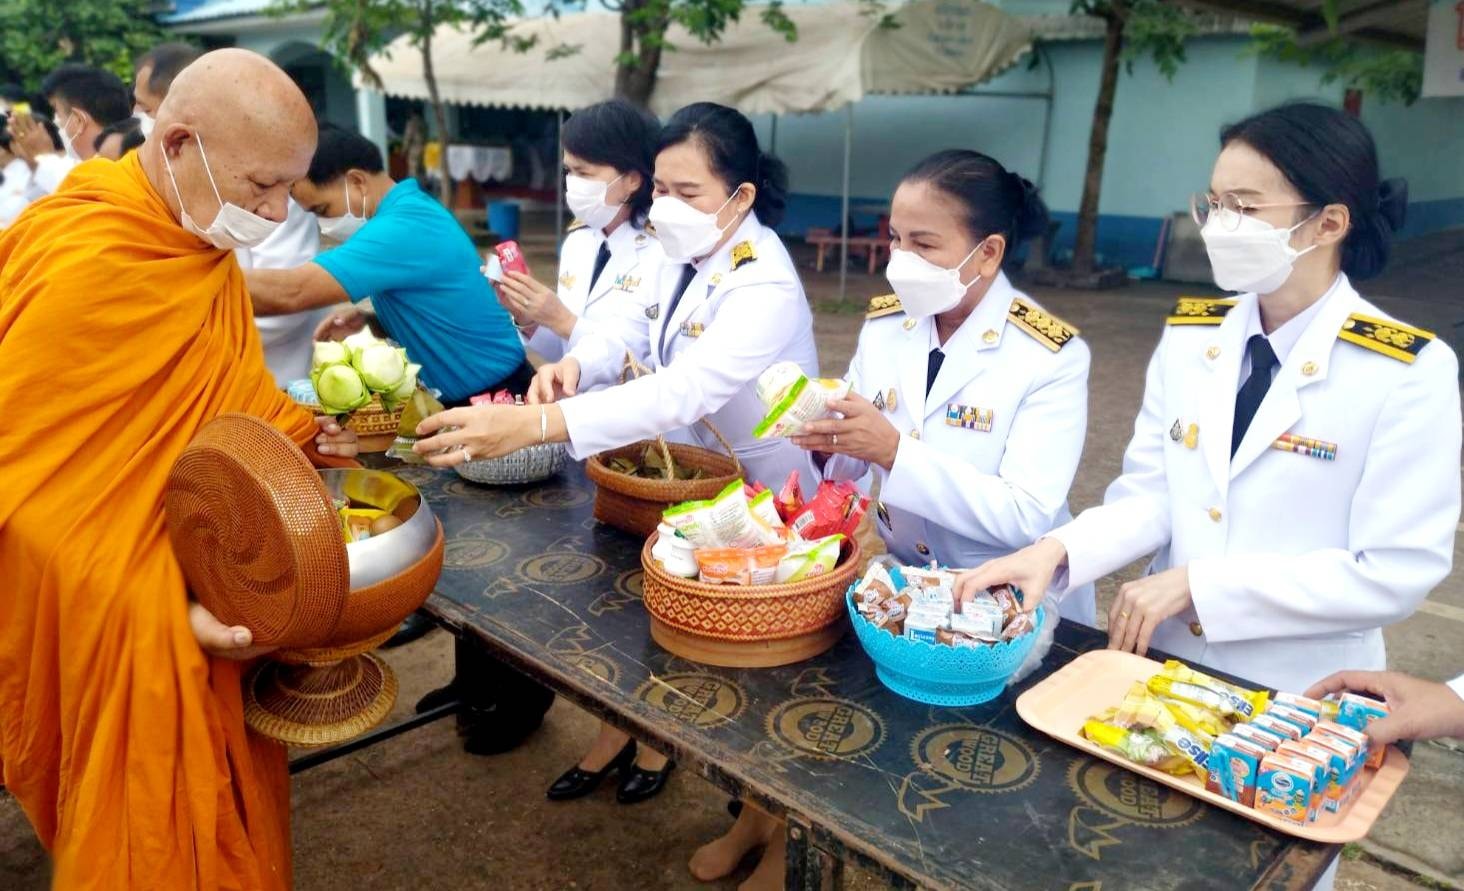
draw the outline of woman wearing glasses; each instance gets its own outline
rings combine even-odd
[[[1297,103],[1266,111],[1223,130],[1208,192],[1197,196],[1193,206],[1219,287],[1239,294],[1231,299],[1180,299],[1148,367],[1144,400],[1119,478],[1109,487],[1104,502],[1017,553],[986,564],[962,579],[963,589],[1008,581],[1035,593],[1091,582],[1146,554],[1158,553],[1144,578],[1122,585],[1108,613],[1110,647],[1143,654],[1150,646],[1278,689],[1299,692],[1336,670],[1385,668],[1382,627],[1407,617],[1450,569],[1460,505],[1460,402],[1455,354],[1432,334],[1394,320],[1359,295],[1352,284],[1381,272],[1407,200],[1402,182],[1380,182],[1374,142],[1361,122],[1331,107]]]

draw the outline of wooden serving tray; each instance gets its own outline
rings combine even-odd
[[[1207,790],[1196,775],[1175,776],[1130,761],[1091,742],[1081,735],[1082,723],[1105,708],[1117,705],[1135,681],[1143,681],[1162,670],[1162,663],[1129,653],[1104,649],[1084,653],[1022,694],[1016,702],[1017,713],[1031,726],[1075,748],[1275,830],[1301,838],[1328,844],[1355,842],[1366,835],[1411,768],[1407,757],[1394,746],[1389,746],[1381,769],[1364,769],[1359,794],[1343,813],[1323,813],[1314,824],[1296,825]]]

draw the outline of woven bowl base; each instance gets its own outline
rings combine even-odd
[[[832,648],[846,632],[846,622],[837,621],[823,628],[792,637],[765,641],[731,641],[691,634],[668,625],[652,615],[650,619],[651,634],[656,643],[669,652],[698,663],[722,667],[761,668],[781,666],[810,659]]]
[[[319,747],[342,743],[373,728],[384,720],[394,706],[399,685],[389,666],[374,654],[364,653],[331,665],[292,665],[268,661],[251,672],[244,685],[245,722],[252,730],[270,739],[300,747]]]

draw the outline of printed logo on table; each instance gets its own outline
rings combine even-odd
[[[653,677],[638,688],[636,694],[637,698],[683,722],[704,729],[713,728],[736,719],[745,708],[748,699],[741,687],[729,679],[706,673],[688,672]]]
[[[1075,761],[1067,773],[1068,784],[1083,802],[1114,817],[1144,826],[1160,828],[1173,828],[1189,825],[1203,816],[1205,806],[1197,799],[1106,762],[1083,759]]]
[[[585,582],[605,572],[607,567],[603,560],[595,556],[583,553],[550,551],[524,560],[517,566],[517,573],[527,580],[550,585],[567,585]]]
[[[454,569],[478,569],[494,565],[509,556],[510,548],[502,542],[486,537],[458,536],[446,542],[444,548],[444,566]]]
[[[623,571],[614,583],[613,589],[599,596],[589,604],[588,609],[591,615],[600,616],[608,612],[617,612],[629,605],[640,601],[643,595],[643,569]]]
[[[548,486],[525,493],[522,501],[532,507],[548,510],[565,510],[583,505],[591,501],[591,496],[586,490],[571,486]]]
[[[849,760],[873,751],[884,741],[884,723],[875,712],[855,702],[835,697],[808,697],[785,702],[773,710],[767,718],[767,732],[771,738],[799,752],[821,758]]]
[[[953,781],[962,789],[983,793],[1000,793],[1018,790],[1032,783],[1040,772],[1040,762],[1035,752],[1023,742],[1003,732],[988,727],[963,724],[950,724],[926,729],[916,737],[911,746],[911,756],[917,767],[927,772]]]

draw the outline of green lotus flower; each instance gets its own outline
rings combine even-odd
[[[350,362],[350,350],[340,341],[321,341],[314,344],[312,359],[312,371],[335,364],[346,364]]]
[[[333,415],[343,415],[364,407],[371,401],[371,393],[357,370],[350,365],[336,364],[317,369],[311,378],[323,411]]]
[[[350,357],[349,361],[353,361],[368,347],[379,345],[386,345],[386,341],[376,337],[368,328],[345,338],[342,342]]]
[[[388,393],[382,394],[382,400],[388,411],[392,411],[409,400],[417,388],[417,379],[421,366],[416,364],[408,364],[401,382],[397,387]]]
[[[406,372],[407,364],[404,351],[384,343],[377,343],[364,347],[353,356],[352,364],[360,374],[366,386],[376,393],[390,393],[400,385]]]

